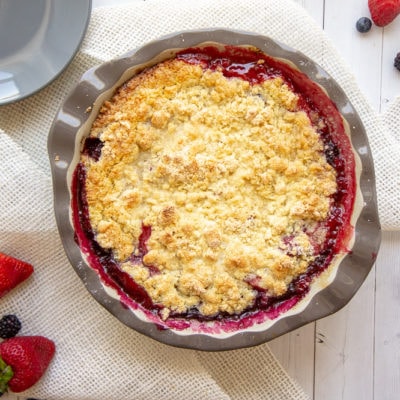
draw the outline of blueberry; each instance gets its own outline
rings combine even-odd
[[[361,33],[365,33],[369,31],[370,30],[372,26],[372,22],[369,18],[365,17],[362,17],[357,21],[356,26],[357,31]]]
[[[396,56],[394,60],[394,67],[398,70],[400,71],[400,51]]]

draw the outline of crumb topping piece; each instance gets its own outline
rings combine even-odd
[[[268,295],[277,296],[284,294],[293,278],[302,273],[315,258],[324,239],[324,230],[319,228],[328,215],[331,203],[330,196],[337,190],[335,170],[327,163],[323,151],[323,145],[307,114],[298,107],[299,98],[280,76],[268,79],[259,84],[252,84],[239,78],[227,78],[220,72],[172,59],[159,64],[133,78],[121,87],[110,101],[105,103],[93,125],[90,136],[100,139],[103,144],[99,160],[81,155],[87,171],[86,188],[90,219],[98,242],[103,248],[110,249],[125,271],[147,291],[153,302],[164,306],[163,317],[167,318],[170,312],[184,313],[195,307],[202,315],[209,316],[222,312],[233,314],[241,312],[253,304],[258,289],[265,290]],[[146,244],[147,252],[140,263],[132,255],[138,254],[139,240],[143,225],[151,227],[151,235]]]

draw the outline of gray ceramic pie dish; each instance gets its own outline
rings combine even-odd
[[[55,118],[48,139],[48,149],[53,178],[55,215],[60,235],[68,258],[87,289],[97,301],[124,324],[160,342],[179,347],[211,351],[237,349],[261,344],[306,324],[336,312],[348,303],[364,281],[375,261],[379,248],[381,235],[377,209],[373,160],[364,127],[357,113],[338,84],[318,65],[301,53],[269,38],[252,33],[215,29],[177,33],[162,38],[118,58],[87,71],[75,88],[66,98]],[[161,53],[170,49],[191,47],[208,41],[234,45],[251,45],[274,57],[283,58],[292,62],[303,72],[324,88],[348,123],[354,152],[359,161],[359,177],[358,190],[360,194],[352,248],[342,259],[328,286],[306,296],[301,307],[295,312],[286,312],[263,329],[249,329],[223,336],[199,333],[182,334],[171,329],[159,329],[155,324],[137,316],[106,289],[95,271],[87,265],[75,240],[73,227],[70,221],[70,184],[71,174],[77,162],[77,155],[80,141],[86,136],[102,102],[111,96],[115,88],[131,76],[135,66],[146,64]]]

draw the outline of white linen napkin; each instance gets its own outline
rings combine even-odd
[[[56,356],[43,379],[23,396],[52,400],[229,399],[307,399],[306,394],[286,373],[271,354],[267,344],[248,349],[219,353],[206,353],[174,348],[156,342],[126,327],[98,305],[86,290],[65,257],[53,217],[52,188],[47,152],[47,136],[52,121],[61,102],[85,70],[165,34],[180,30],[213,27],[233,28],[265,34],[300,50],[323,66],[341,85],[360,114],[368,133],[375,158],[380,217],[384,229],[396,229],[400,227],[398,194],[400,171],[394,160],[400,160],[400,138],[396,130],[400,120],[400,100],[394,103],[385,116],[376,116],[357,87],[355,80],[326,36],[302,7],[290,0],[197,0],[193,2],[185,0],[150,0],[125,6],[95,9],[84,43],[71,64],[57,80],[39,93],[18,103],[0,107],[0,216],[0,251],[31,262],[35,267],[35,275],[0,301],[0,314],[15,313],[22,319],[23,328],[21,334],[41,334],[53,339],[57,346]]]

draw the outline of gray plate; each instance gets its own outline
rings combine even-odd
[[[53,177],[55,213],[60,235],[68,258],[87,289],[99,303],[125,324],[138,331],[161,342],[175,346],[210,351],[235,349],[261,344],[310,322],[334,313],[347,304],[359,288],[371,269],[378,253],[381,235],[376,202],[375,180],[372,156],[365,131],[362,122],[343,91],[325,71],[304,55],[284,45],[265,37],[252,33],[222,30],[204,30],[174,34],[148,44],[138,50],[89,70],[65,100],[53,123],[48,140],[48,148]],[[171,330],[159,330],[153,323],[145,322],[137,317],[117,300],[107,294],[96,272],[87,266],[74,239],[74,231],[69,217],[70,208],[69,175],[75,164],[74,153],[79,150],[79,137],[87,135],[91,123],[102,101],[111,96],[113,89],[125,79],[124,72],[133,66],[147,62],[166,49],[190,47],[206,41],[211,41],[236,45],[254,45],[270,55],[290,60],[312,79],[324,87],[350,125],[352,145],[361,162],[359,186],[364,201],[360,206],[360,214],[355,225],[355,238],[353,247],[340,263],[333,281],[328,286],[306,301],[306,307],[299,313],[280,317],[269,327],[262,331],[243,331],[228,337],[219,338],[204,334],[181,335]]]
[[[91,0],[0,0],[0,105],[18,101],[36,92],[44,87],[57,77],[73,58],[84,36],[90,18],[91,6]]]

